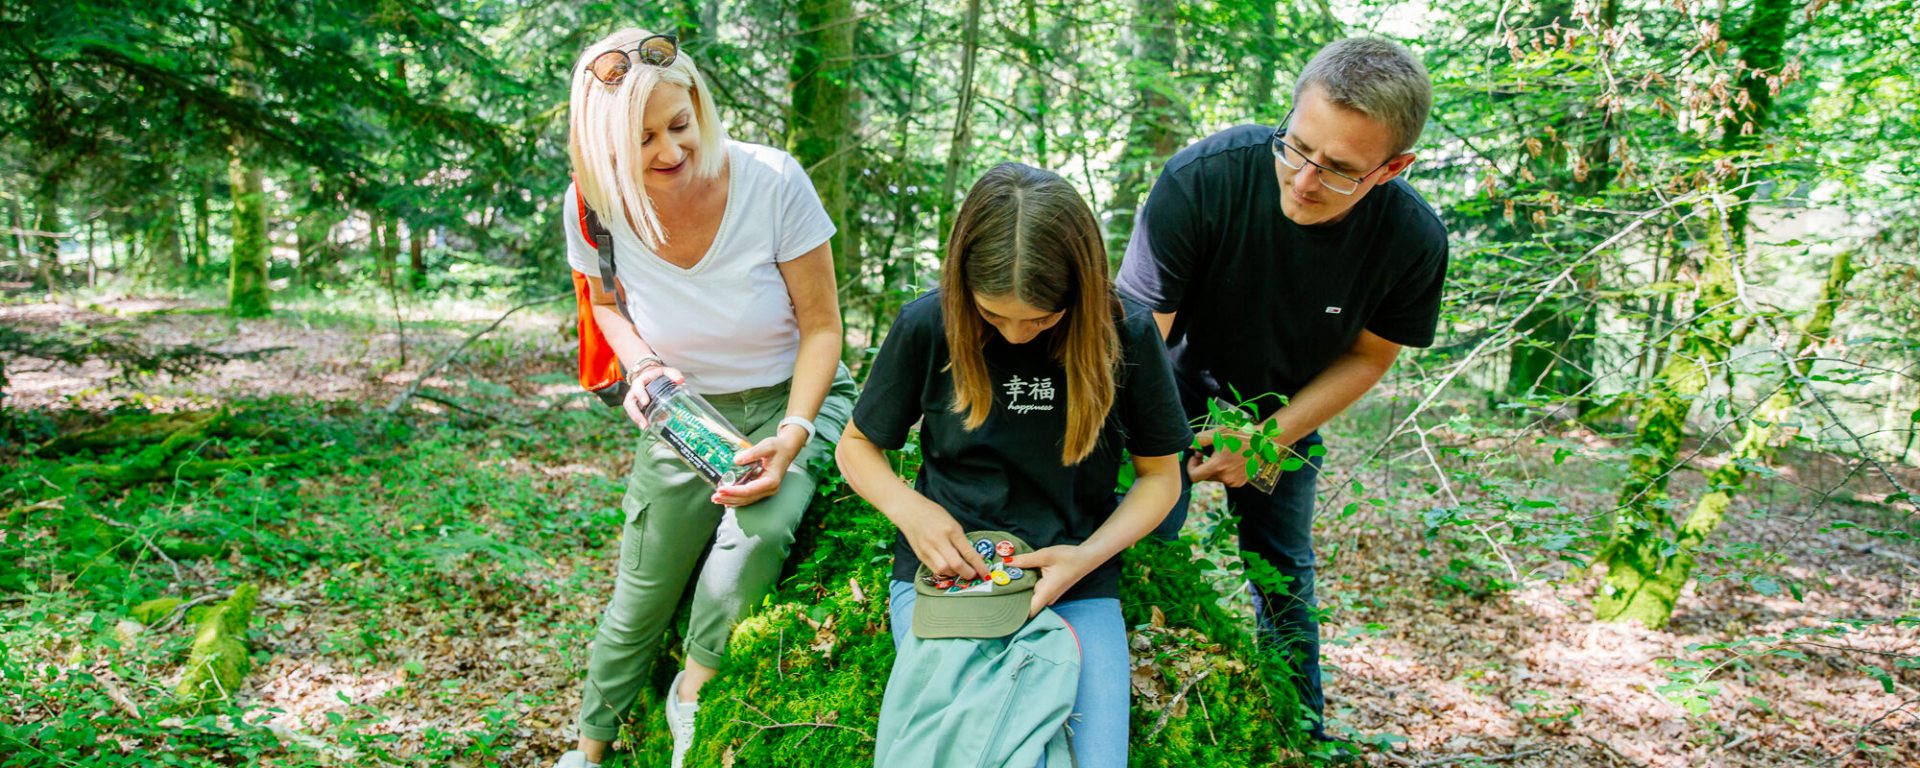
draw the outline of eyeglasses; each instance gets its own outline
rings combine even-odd
[[[1321,172],[1321,183],[1325,188],[1342,195],[1353,195],[1367,176],[1390,162],[1391,158],[1357,178],[1347,175],[1311,159],[1305,153],[1281,139],[1286,136],[1292,113],[1291,109],[1287,116],[1275,131],[1271,139],[1273,155],[1287,168],[1298,171],[1310,164]]]
[[[635,61],[663,68],[671,65],[676,59],[678,52],[677,38],[671,35],[657,34],[643,39],[632,49],[619,49],[608,51],[596,56],[586,68],[604,84],[615,85],[632,69]],[[628,50],[634,54],[629,56]]]

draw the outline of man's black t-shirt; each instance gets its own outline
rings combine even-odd
[[[1065,466],[1060,461],[1066,428],[1067,376],[1051,353],[1055,333],[1065,333],[1064,322],[1025,344],[1012,344],[990,329],[984,354],[995,398],[985,422],[971,432],[964,428],[964,416],[951,410],[954,392],[939,292],[931,292],[906,305],[879,349],[852,418],[867,438],[882,448],[899,449],[916,421],[920,424],[922,466],[914,487],[950,513],[964,530],[1003,530],[1014,534],[1035,548],[1085,542],[1112,514],[1122,449],[1139,456],[1173,455],[1188,447],[1193,437],[1177,399],[1164,347],[1147,308],[1125,299],[1117,319],[1121,351],[1114,402],[1095,450],[1077,465]],[[1086,575],[1062,600],[1118,596],[1119,556]],[[902,536],[896,535],[893,579],[911,582],[920,563]]]
[[[1427,203],[1401,178],[1371,189],[1341,222],[1301,227],[1283,215],[1268,126],[1241,126],[1217,133],[1177,153],[1163,168],[1137,221],[1118,279],[1118,289],[1161,313],[1177,313],[1167,343],[1189,411],[1209,397],[1230,397],[1229,385],[1246,399],[1269,393],[1291,396],[1351,347],[1363,328],[1402,346],[1425,347],[1433,342],[1448,257],[1446,229]],[[1263,418],[1278,406],[1274,398],[1260,398],[1257,409]]]

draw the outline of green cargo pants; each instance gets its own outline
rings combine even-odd
[[[708,667],[720,666],[732,628],[760,603],[774,586],[816,485],[806,468],[816,457],[829,456],[852,412],[857,390],[846,367],[841,366],[815,421],[819,433],[805,446],[789,468],[776,494],[746,507],[727,509],[709,502],[712,489],[660,441],[644,437],[632,468],[623,505],[625,516],[615,588],[592,645],[579,722],[582,737],[611,742],[639,692],[671,618],[703,551],[707,556],[696,583],[685,645],[687,657]],[[774,435],[786,412],[789,382],[763,388],[703,397],[754,443]]]

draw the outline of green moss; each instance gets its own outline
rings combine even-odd
[[[164,597],[146,601],[133,607],[130,612],[131,618],[143,624],[151,625],[163,619],[184,601],[178,598],[170,597]]]
[[[251,667],[251,660],[243,638],[258,597],[258,587],[249,583],[238,587],[228,599],[211,609],[200,619],[185,671],[176,692],[183,706],[192,709],[210,702],[228,699],[237,690]]]

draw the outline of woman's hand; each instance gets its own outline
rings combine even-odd
[[[910,505],[896,510],[889,516],[901,530],[915,556],[935,575],[966,578],[987,579],[990,573],[980,554],[967,539],[963,529],[948,512],[938,505],[922,498]]]
[[[646,392],[646,384],[664,375],[675,383],[684,385],[685,378],[683,373],[672,367],[656,363],[645,367],[638,373],[635,380],[629,381],[629,389],[623,401],[623,407],[631,419],[642,429],[647,428],[648,422],[645,416],[645,410],[650,404],[650,398]]]
[[[1093,560],[1093,553],[1083,547],[1074,545],[1057,545],[1013,556],[1008,564],[1027,570],[1039,569],[1040,578],[1033,588],[1029,617],[1052,604],[1101,563]]]
[[[752,481],[720,487],[709,499],[714,503],[728,507],[742,507],[774,495],[778,490],[787,470],[808,439],[806,429],[796,425],[781,426],[780,432],[735,455],[735,465],[744,466],[761,462],[761,472]]]

